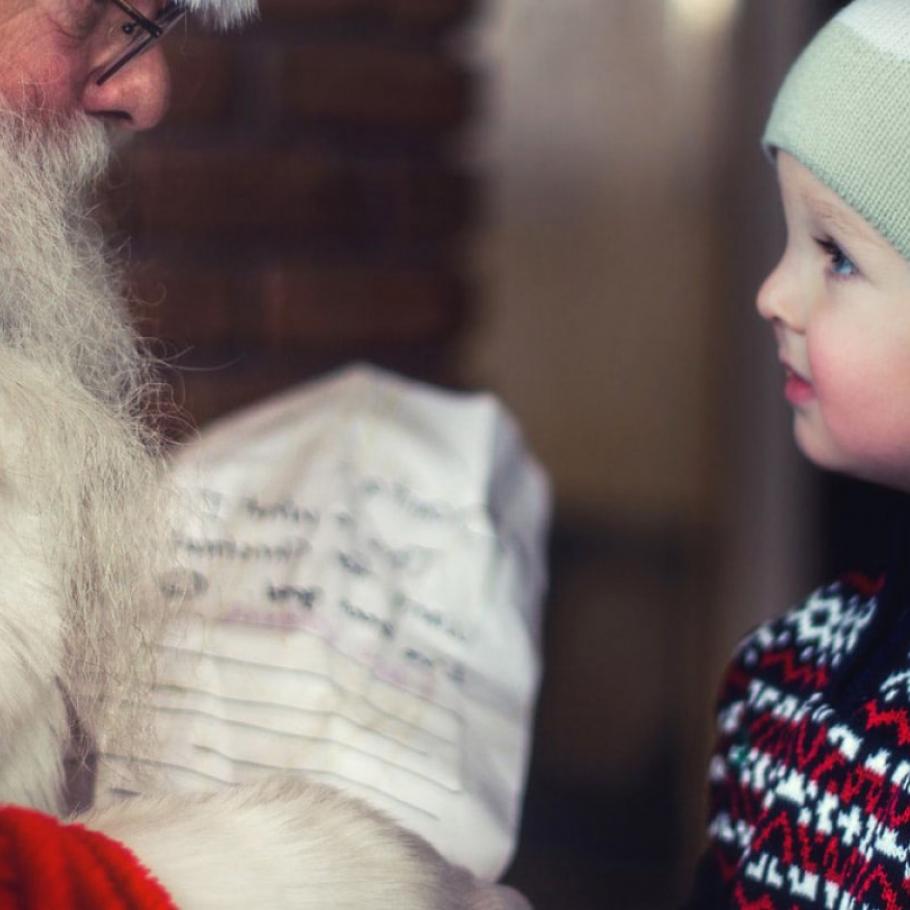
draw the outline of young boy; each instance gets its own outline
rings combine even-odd
[[[901,545],[898,560],[882,580],[850,575],[814,593],[801,607],[755,631],[741,646],[723,686],[718,715],[716,750],[710,764],[709,848],[700,867],[690,907],[777,910],[910,907],[910,584],[910,545]],[[910,4],[905,0],[856,0],[819,33],[792,69],[776,101],[763,142],[776,164],[787,229],[786,251],[758,293],[758,309],[774,331],[798,448],[817,465],[910,492]]]

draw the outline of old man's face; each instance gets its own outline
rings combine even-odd
[[[123,10],[109,0],[0,0],[0,92],[9,107],[38,116],[47,114],[57,118],[82,114],[134,130],[151,128],[160,120],[167,108],[169,85],[166,65],[158,46],[134,60],[114,77],[99,85],[98,78],[130,36],[131,22]],[[161,6],[160,0],[134,0],[132,5],[147,18],[154,19]]]

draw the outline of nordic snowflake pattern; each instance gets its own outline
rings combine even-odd
[[[800,663],[810,663],[818,667],[837,669],[846,657],[854,651],[861,636],[874,617],[878,601],[876,595],[853,590],[840,580],[816,591],[802,604],[784,616],[760,627],[748,637],[741,646],[741,658],[747,666],[755,666],[763,652],[791,647]]]
[[[789,615],[761,627],[745,642],[726,679],[719,704],[716,747],[709,769],[711,800],[709,832],[714,873],[730,907],[740,910],[903,910],[910,907],[910,657],[895,667],[882,685],[870,679],[869,691],[843,702],[836,695],[852,671],[845,659],[862,642],[875,613],[881,584],[853,578],[821,589]]]

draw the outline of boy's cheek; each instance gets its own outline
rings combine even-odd
[[[897,372],[888,368],[888,364],[874,358],[851,358],[849,351],[844,356],[818,362],[817,373],[813,372],[817,397],[818,434],[827,437],[835,463],[824,465],[852,473],[869,480],[886,483],[903,482],[910,462],[910,369]]]

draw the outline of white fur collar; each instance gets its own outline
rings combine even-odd
[[[208,20],[222,27],[233,25],[244,21],[255,15],[258,10],[257,0],[185,0],[186,7],[192,12],[200,13]]]

